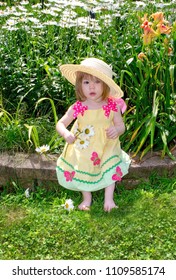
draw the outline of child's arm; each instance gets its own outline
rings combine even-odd
[[[124,133],[125,131],[125,127],[124,122],[122,117],[120,108],[117,106],[119,111],[114,113],[114,117],[113,122],[115,124],[106,129],[106,133],[108,138],[113,139],[114,139],[118,137]]]
[[[68,125],[72,122],[74,118],[73,117],[73,109],[72,107],[74,106],[71,106],[62,118],[57,122],[56,126],[56,130],[63,138],[64,136],[65,141],[70,144],[72,144],[76,139],[76,138],[72,132],[71,132],[67,129]]]

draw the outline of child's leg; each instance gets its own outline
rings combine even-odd
[[[77,207],[81,210],[85,210],[83,211],[89,210],[92,202],[92,196],[91,192],[87,192],[83,191],[82,194],[83,196],[83,200],[82,203]]]
[[[113,184],[105,188],[105,194],[104,205],[104,209],[106,212],[110,212],[113,208],[118,208],[118,207],[115,203],[113,198],[114,196],[115,183],[113,183]]]

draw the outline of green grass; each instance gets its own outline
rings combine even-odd
[[[116,189],[115,196],[115,200],[118,204],[120,208],[114,210],[110,213],[103,212],[103,190],[93,194],[93,204],[90,212],[83,212],[78,210],[76,206],[78,205],[81,199],[81,195],[77,192],[73,192],[54,186],[51,190],[47,190],[37,187],[27,200],[23,189],[16,187],[16,189],[8,193],[6,187],[2,190],[0,200],[0,259],[35,259],[82,260],[120,260],[124,259],[139,260],[143,259],[150,260],[154,259],[161,260],[176,259],[176,253],[175,245],[176,235],[176,178],[168,178],[164,177],[160,178],[155,175],[150,178],[149,182],[143,182],[136,188],[132,190],[127,190],[121,185]],[[66,198],[70,198],[74,201],[75,209],[69,213],[61,205]]]

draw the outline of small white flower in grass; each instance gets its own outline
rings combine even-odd
[[[63,206],[65,210],[69,211],[74,209],[73,201],[70,199],[66,199],[64,204],[60,205]]]
[[[34,150],[38,153],[42,154],[47,152],[48,150],[49,152],[50,146],[48,145],[44,145],[40,147],[38,147]]]
[[[27,199],[28,198],[30,197],[30,191],[28,187],[25,191],[25,195]]]

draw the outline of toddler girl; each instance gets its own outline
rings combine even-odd
[[[62,153],[57,162],[56,172],[59,183],[65,188],[76,191],[81,191],[84,199],[78,207],[81,210],[89,210],[92,202],[92,192],[105,188],[104,210],[110,212],[113,208],[117,208],[113,197],[115,186],[115,182],[121,181],[122,177],[127,174],[130,162],[130,158],[125,152],[121,150],[119,136],[123,134],[125,130],[125,126],[121,114],[126,110],[126,105],[122,99],[123,93],[119,86],[113,81],[112,77],[113,73],[111,67],[101,60],[94,58],[88,58],[82,61],[80,65],[72,64],[65,64],[60,67],[61,72],[64,77],[75,86],[77,101],[68,110],[65,114],[58,122],[56,126],[57,131],[67,142]],[[70,132],[67,127],[71,124],[74,119],[75,121]]]

